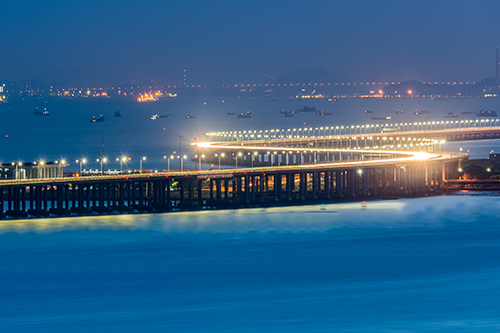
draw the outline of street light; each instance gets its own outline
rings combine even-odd
[[[140,158],[140,173],[142,173],[142,162],[146,160],[146,157],[144,156]]]
[[[181,166],[181,173],[183,170],[183,160],[187,158],[187,155],[185,155],[183,156],[182,157],[180,162]]]
[[[80,163],[80,176],[82,173],[82,164],[86,164],[87,162],[87,161],[84,157],[83,159],[77,160],[76,159],[76,163]],[[40,165],[42,165],[45,163],[42,161],[40,161]]]
[[[201,162],[202,158],[206,157],[205,156],[204,153],[203,155],[199,155],[199,169],[201,172]]]
[[[64,177],[64,165],[66,162],[65,160],[61,160],[59,166],[60,164],[60,177]]]
[[[22,162],[17,162],[19,163],[12,163],[13,166],[15,164],[16,169],[15,170],[15,179],[21,178],[19,176],[19,166],[22,166]]]
[[[101,175],[104,175],[103,165],[106,163],[107,163],[107,159],[108,158],[104,157],[100,159],[96,159],[97,162],[102,162],[100,163],[101,165]]]
[[[258,154],[257,150],[255,153],[254,151],[251,162],[252,163],[252,167],[253,169],[254,159]]]
[[[242,156],[242,153],[240,152],[238,152],[236,156],[236,170],[238,167],[238,156]]]
[[[219,171],[221,168],[221,157],[224,157],[225,155],[225,153],[222,153],[218,155],[219,157]],[[214,155],[217,156],[217,155],[218,154]]]
[[[172,155],[171,154],[168,158],[168,172],[170,172],[170,160],[175,158],[176,157]],[[166,159],[167,157],[168,156],[164,156],[164,159]]]
[[[119,158],[116,158],[116,161],[120,161],[120,172],[124,171],[123,170],[123,163],[126,163],[127,159],[127,157],[125,156],[123,156]]]

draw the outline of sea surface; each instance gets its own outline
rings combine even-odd
[[[458,192],[453,196],[368,202],[365,208],[358,202],[319,206],[150,214],[139,214],[0,221],[0,332],[496,332],[500,331],[500,197],[498,192]],[[165,157],[180,149],[178,136],[182,136],[182,153],[194,158],[190,143],[211,131],[249,130],[369,124],[377,123],[363,113],[372,109],[377,116],[392,116],[394,122],[443,120],[446,113],[476,112],[482,109],[499,110],[499,99],[430,101],[417,99],[384,101],[353,100],[305,101],[247,95],[227,97],[198,95],[147,103],[116,99],[65,100],[61,99],[14,101],[0,105],[0,162],[67,160],[70,164],[66,170],[79,170],[77,159],[86,158],[89,162],[84,168],[98,169],[102,139],[109,170],[120,169],[116,158],[123,155],[131,157],[124,169],[138,169],[141,156],[147,156],[143,169],[167,169]],[[470,152],[471,158],[486,158],[491,150],[499,149],[499,139],[443,144],[443,150]],[[282,108],[288,111],[308,104],[333,115],[324,117],[303,113],[285,119],[278,114]],[[225,114],[229,111],[236,113],[252,111],[252,119],[239,119]],[[34,107],[49,109],[50,116],[33,116]],[[89,123],[90,117],[104,114],[105,123]],[[167,119],[149,120],[150,114],[171,114]],[[430,114],[414,116],[413,110],[430,110]],[[112,116],[119,109],[123,117]],[[189,159],[185,167],[194,167]]]
[[[0,221],[0,332],[348,332],[500,332],[500,196],[491,196],[445,196],[368,202],[365,208],[358,202],[317,206],[133,215],[122,215]]]
[[[65,160],[71,164],[65,170],[79,170],[79,163],[75,162],[85,157],[88,162],[83,169],[100,169],[101,144],[104,139],[104,155],[109,159],[105,169],[120,170],[120,163],[115,160],[122,156],[130,157],[130,161],[122,168],[127,169],[139,169],[141,156],[147,158],[142,167],[146,169],[162,170],[168,168],[166,156],[179,152],[179,136],[181,136],[182,155],[187,155],[186,167],[194,167],[194,149],[189,145],[197,139],[206,140],[206,133],[216,131],[288,129],[309,127],[358,125],[446,120],[445,115],[449,112],[459,114],[461,119],[475,119],[476,115],[461,115],[461,111],[476,112],[482,109],[500,111],[500,99],[450,99],[442,101],[434,101],[427,99],[397,99],[393,100],[341,99],[331,102],[324,100],[307,101],[278,97],[275,101],[266,96],[258,95],[224,96],[200,93],[196,95],[181,95],[174,99],[165,99],[150,103],[139,103],[133,100],[116,98],[102,99],[60,99],[12,101],[0,105],[0,161],[6,163],[16,162]],[[500,148],[496,140],[449,143],[441,148],[445,150],[469,152],[472,158],[487,158],[490,151]],[[290,111],[305,105],[333,114],[321,117],[313,113],[300,113],[292,117],[280,117],[280,110]],[[35,116],[33,112],[35,107],[48,109],[50,116]],[[104,115],[106,120],[102,123],[90,123],[90,117]],[[237,114],[252,111],[252,119],[236,119]],[[391,121],[372,121],[371,116],[392,116]],[[171,115],[167,118],[161,118],[154,121],[149,119],[151,114]],[[429,114],[413,115],[414,110],[429,110]],[[122,117],[113,117],[116,110],[121,111]],[[176,158],[171,167],[180,168]],[[365,114],[364,110],[372,110],[374,114]],[[404,114],[396,114],[396,110],[402,110]],[[185,119],[187,115],[197,118]],[[228,115],[229,110],[236,115]]]

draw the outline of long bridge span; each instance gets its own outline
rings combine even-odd
[[[466,154],[423,151],[424,149],[402,150],[379,149],[375,144],[363,150],[358,147],[340,148],[328,145],[330,138],[311,143],[277,140],[261,142],[207,142],[195,144],[200,158],[210,156],[216,160],[227,159],[223,164],[235,163],[234,167],[227,169],[218,168],[197,171],[86,177],[73,177],[0,181],[0,218],[16,218],[142,212],[165,212],[169,211],[268,206],[318,202],[333,202],[341,200],[425,195],[440,187],[446,178],[456,178],[462,160],[468,158]]]

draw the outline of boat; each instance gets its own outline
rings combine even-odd
[[[474,114],[476,113],[472,112],[462,111],[461,114]]]
[[[419,111],[415,110],[414,115],[419,115],[431,113],[429,111],[425,110]]]
[[[192,119],[197,118],[197,117],[189,115],[188,115],[184,118],[188,119]]]
[[[90,122],[94,123],[99,122],[103,122],[105,121],[105,117],[104,115],[100,115],[99,119],[98,117],[97,119],[96,116],[93,116],[90,120]]]
[[[236,117],[239,118],[251,118],[251,112],[247,111],[247,113],[246,114],[242,113],[241,113]]]
[[[167,118],[170,114],[163,115],[155,114],[150,116],[150,120],[156,120],[160,118]]]
[[[283,117],[293,117],[293,113],[296,113],[293,111],[285,111],[283,108],[280,112],[280,115]]]
[[[458,118],[460,117],[456,114],[451,113],[453,112],[449,112],[448,114],[443,117],[448,118]]]
[[[401,110],[397,110],[396,113],[397,114],[402,114],[405,112]]]
[[[122,116],[119,110],[117,110],[114,115],[116,117],[122,117]]]
[[[235,113],[230,111],[229,111],[225,114],[228,115],[235,115]]]
[[[35,115],[47,116],[50,115],[49,111],[45,110],[47,109],[45,107],[43,111],[39,111],[38,107],[36,107],[34,112],[34,116]]]
[[[387,117],[371,117],[372,120],[389,120],[392,118],[389,116],[385,116]]]
[[[365,110],[364,113],[366,114],[370,113],[374,113],[374,111],[369,110]]]
[[[498,116],[496,112],[497,111],[490,111],[492,110],[485,111],[487,110],[482,110],[476,115],[479,117],[496,117]]]
[[[332,115],[332,113],[321,111],[317,111],[316,114],[320,116],[328,116]]]
[[[304,106],[303,108],[297,109],[294,111],[299,112],[316,112],[316,107],[312,107]]]

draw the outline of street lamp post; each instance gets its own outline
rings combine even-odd
[[[86,164],[87,160],[83,158],[84,159],[76,160],[76,162],[80,164],[80,176],[82,173],[82,164]],[[44,166],[43,165],[43,163],[45,162],[41,161],[40,160],[40,165]]]
[[[168,158],[167,165],[168,163],[168,172],[170,172],[170,160],[176,158],[172,155],[171,154]],[[167,158],[167,156],[164,156],[164,158]]]
[[[66,162],[65,160],[61,160],[59,165],[60,167],[60,177],[64,177],[64,165]]]
[[[219,154],[219,171],[221,168],[221,157],[224,157],[225,155],[226,154],[223,153]]]
[[[258,154],[258,152],[254,152],[251,158],[252,158],[251,163],[252,163],[252,167],[253,169],[254,159]]]
[[[116,158],[116,160],[120,162],[120,172],[123,172],[123,163],[126,162],[127,158],[128,157],[123,156],[120,158]]]
[[[185,154],[184,157],[183,155],[181,159],[180,157],[181,163],[180,161],[181,167],[181,173],[183,170],[183,160],[187,158],[187,157]]]
[[[238,152],[236,156],[236,170],[238,167],[238,156],[241,156],[243,154],[240,152]]]
[[[178,136],[179,140],[179,150],[180,166],[181,172],[183,168],[182,167],[182,147],[181,142],[182,136]]]
[[[15,179],[19,179],[20,178],[19,175],[19,166],[22,166],[22,162],[17,162],[19,163],[15,163],[15,175]],[[14,163],[12,163],[13,164],[14,166]]]
[[[103,157],[105,158],[98,159],[95,161],[100,162],[101,166],[101,175],[104,175],[104,172],[103,167],[106,162],[107,164],[107,158]]]
[[[205,155],[199,155],[199,164],[198,162],[199,166],[199,170],[201,171],[201,162],[203,157],[204,159]]]
[[[146,156],[145,158],[144,156],[140,158],[140,173],[144,172],[142,170],[142,162],[146,160]]]

